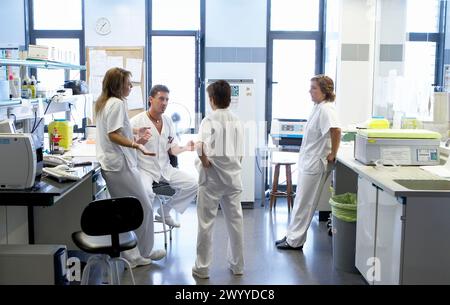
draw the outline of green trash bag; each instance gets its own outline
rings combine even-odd
[[[345,193],[343,194],[335,195],[331,197],[329,202],[331,206],[332,210],[332,214],[337,218],[344,221],[349,222],[356,222],[357,214],[357,199],[356,194],[352,193]]]

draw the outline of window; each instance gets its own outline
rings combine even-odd
[[[271,16],[271,23],[270,27],[272,31],[319,31],[319,8],[320,0],[275,0],[270,2],[271,4],[270,8]]]
[[[307,119],[313,106],[309,93],[310,79],[315,75],[323,72],[322,30],[324,1],[320,0],[269,0],[267,5],[270,9],[269,16],[268,54],[267,73],[269,79],[267,91],[268,100],[266,120],[270,123],[273,119]]]
[[[34,30],[83,30],[82,19],[82,0],[33,0],[33,10]]]
[[[392,120],[394,127],[400,127],[404,118],[412,117],[428,123],[427,129],[434,129],[434,123],[436,115],[434,101],[435,91],[440,91],[443,84],[442,73],[443,68],[444,25],[446,2],[438,0],[423,1],[419,0],[408,0],[394,4],[389,0],[380,0],[379,18],[384,24],[377,29],[378,42],[375,69],[373,103],[373,115],[382,116]],[[392,31],[387,26],[391,22],[404,27],[404,32]],[[395,10],[403,13],[395,14]]]
[[[204,78],[202,74],[201,61],[203,32],[201,27],[202,21],[202,8],[205,0],[151,0],[151,29],[150,33],[151,49],[149,61],[150,63],[148,73],[149,87],[158,84],[166,85],[170,91],[170,99],[165,114],[173,118],[178,133],[192,132],[196,127],[196,114],[200,112],[200,102],[203,89],[200,80]]]
[[[56,47],[63,50],[70,51],[69,55],[72,54],[72,59],[70,63],[77,65],[80,63],[80,58],[79,39],[44,39],[36,38],[36,44]],[[61,69],[52,70],[44,69],[37,69],[37,79],[41,81],[41,86],[47,89],[56,88],[60,87],[62,85],[65,78],[65,71]],[[80,79],[80,70],[70,70],[70,79]]]
[[[84,0],[28,0],[29,12],[29,44],[38,44],[57,47],[68,52],[66,62],[77,65],[84,65],[85,60],[84,33],[84,19],[83,14]],[[50,70],[39,69],[30,72],[35,76],[42,86],[49,90],[53,90],[57,89],[63,85],[65,79],[85,79],[85,72],[75,71],[71,71],[67,76],[65,70]]]
[[[183,31],[190,30],[196,31],[200,29],[200,0],[152,0],[152,30],[179,30]]]

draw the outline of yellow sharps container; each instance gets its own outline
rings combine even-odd
[[[59,146],[65,150],[69,150],[71,148],[73,135],[73,129],[71,125],[67,120],[63,119],[56,119],[50,123],[48,127],[49,139],[53,139],[54,137],[59,138],[60,138],[59,142]]]

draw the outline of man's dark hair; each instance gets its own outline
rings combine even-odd
[[[170,93],[170,92],[167,86],[158,84],[153,86],[150,91],[150,96],[154,98],[158,93],[159,92],[163,92]]]

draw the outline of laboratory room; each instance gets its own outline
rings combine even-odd
[[[450,284],[450,61],[450,37],[446,37],[450,12],[448,1],[432,0],[85,0],[1,0],[0,13],[0,284],[5,285],[190,285],[192,292],[213,285],[253,285],[260,298],[269,297],[284,285],[365,285]],[[178,298],[201,297],[184,290]],[[270,285],[275,291],[265,290],[258,285]]]

